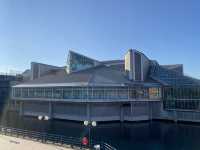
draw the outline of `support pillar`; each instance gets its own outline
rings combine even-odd
[[[131,116],[133,116],[134,110],[134,102],[131,102]]]
[[[87,116],[87,120],[90,121],[91,121],[91,115],[90,104],[88,103],[86,104]]]
[[[148,101],[149,113],[149,120],[152,120],[152,109],[153,105],[152,104],[153,102]]]
[[[177,112],[178,111],[174,110],[174,121],[176,124],[178,120],[177,116]]]
[[[123,104],[121,104],[120,107],[120,121],[123,122],[124,122],[124,113]]]
[[[52,119],[52,102],[49,101],[49,108],[48,113],[50,114],[48,114],[50,119],[51,117]]]
[[[24,112],[24,106],[22,105],[24,105],[23,101],[20,101],[20,105],[19,114],[21,116],[23,116]]]

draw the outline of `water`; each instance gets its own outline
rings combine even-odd
[[[156,121],[151,122],[129,123],[101,123],[96,126],[98,127],[93,128],[91,133],[93,138],[110,142],[115,147],[120,150],[200,150],[200,125],[182,124],[177,124],[173,123]],[[78,122],[62,121],[58,120],[48,121],[40,121],[35,118],[20,118],[16,115],[11,114],[5,119],[1,119],[1,124],[14,127],[31,130],[38,131],[42,131],[59,134],[63,135],[76,137],[80,137],[86,134],[87,130],[82,123]]]

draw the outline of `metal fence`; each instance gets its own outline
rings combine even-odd
[[[51,144],[60,145],[66,147],[70,147],[78,149],[94,149],[95,144],[96,145],[99,145],[100,149],[98,150],[115,150],[117,149],[108,144],[104,142],[100,141],[91,140],[91,143],[87,146],[82,145],[81,138],[69,137],[61,135],[45,133],[44,132],[40,132],[25,130],[15,128],[0,126],[0,134],[9,135],[9,136],[13,136],[30,140],[32,140],[44,143]]]

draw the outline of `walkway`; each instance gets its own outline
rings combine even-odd
[[[0,135],[0,149],[3,150],[72,150],[72,148],[66,148],[62,147],[49,144],[45,144],[29,140],[22,139],[14,137],[7,136],[3,135]]]

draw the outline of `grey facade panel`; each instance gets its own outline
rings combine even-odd
[[[58,114],[63,114],[72,115],[83,116],[87,115],[86,104],[76,103],[66,103],[68,104],[62,103],[55,103],[53,106],[53,113]]]
[[[141,81],[141,73],[142,69],[141,66],[142,68],[141,63],[141,54],[137,53],[135,53],[135,80],[137,81]]]

